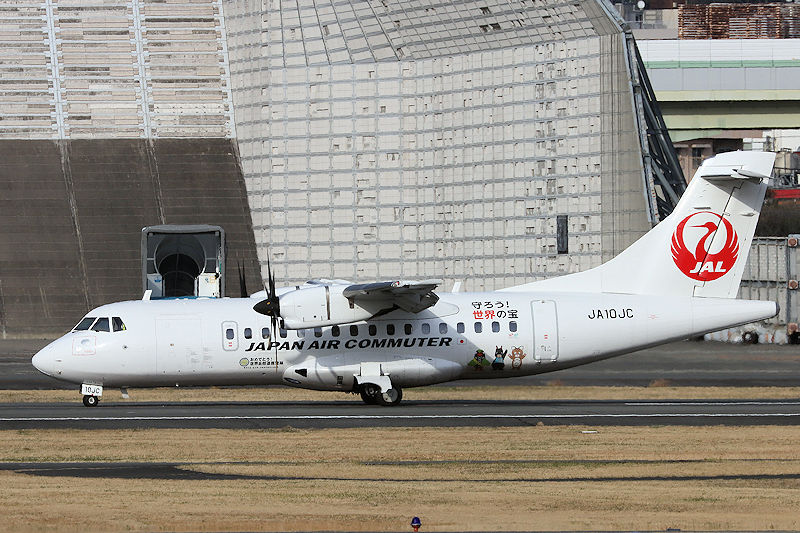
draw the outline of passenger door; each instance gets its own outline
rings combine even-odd
[[[558,329],[556,307],[555,301],[541,300],[532,302],[532,309],[534,336],[534,359],[536,363],[547,362],[555,362],[558,358]]]

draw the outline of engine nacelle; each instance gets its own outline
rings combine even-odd
[[[378,301],[362,303],[356,303],[343,296],[345,285],[320,285],[314,284],[280,295],[280,312],[285,328],[290,329],[298,329],[328,326],[338,324],[343,324],[367,320],[386,307],[386,303]]]

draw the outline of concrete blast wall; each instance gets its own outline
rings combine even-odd
[[[43,336],[61,333],[76,323],[88,309],[110,302],[141,297],[140,237],[142,227],[154,224],[212,223],[225,227],[228,245],[228,275],[226,291],[230,296],[238,296],[237,263],[246,267],[248,290],[257,290],[261,283],[245,189],[234,141],[228,139],[109,139],[101,140],[0,140],[0,251],[0,336]]]

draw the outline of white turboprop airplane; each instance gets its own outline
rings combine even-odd
[[[401,401],[403,389],[462,379],[511,377],[543,373],[585,364],[664,343],[772,317],[779,311],[776,302],[735,300],[774,161],[773,153],[733,152],[716,155],[702,164],[672,214],[615,258],[591,270],[485,293],[433,293],[441,281],[393,281],[365,284],[323,280],[277,291],[270,271],[268,289],[250,298],[150,300],[147,294],[142,300],[107,304],[92,310],[73,330],[38,352],[31,362],[40,372],[81,386],[85,406],[96,406],[105,388],[201,385],[286,385],[300,388],[360,393],[364,402],[393,406]]]

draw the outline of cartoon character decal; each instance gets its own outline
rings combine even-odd
[[[522,364],[522,360],[526,357],[526,355],[521,347],[512,347],[509,357],[512,361],[511,365],[511,369],[516,370],[520,368]]]
[[[485,353],[482,349],[478,349],[475,354],[472,360],[469,361],[468,366],[472,366],[475,371],[482,371],[484,367],[489,366],[490,364],[486,357]]]
[[[503,370],[505,366],[504,359],[507,354],[507,350],[503,350],[502,346],[496,346],[495,357],[491,365],[492,369],[498,371]]]

